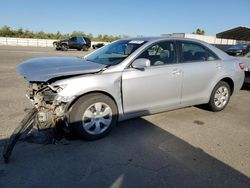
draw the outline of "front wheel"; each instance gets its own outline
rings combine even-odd
[[[63,51],[67,51],[68,50],[68,46],[65,44],[64,43],[61,47],[62,52]]]
[[[223,110],[227,105],[230,99],[231,94],[231,90],[229,84],[223,81],[220,81],[215,87],[212,92],[208,105],[212,111],[216,112],[219,111]]]
[[[115,102],[109,97],[103,94],[97,93],[88,94],[78,99],[76,103],[75,103],[70,111],[70,124],[77,135],[84,139],[89,140],[93,140],[98,139],[108,134],[115,125],[117,121],[117,108]]]

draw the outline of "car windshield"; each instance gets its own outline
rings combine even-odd
[[[125,59],[132,53],[141,46],[146,43],[146,41],[140,40],[120,40],[115,42],[114,42],[105,46],[89,55],[85,58],[87,61],[91,61],[96,63],[108,65],[115,65],[120,63]]]
[[[240,49],[246,49],[247,47],[247,45],[237,44],[239,45],[235,45],[229,48],[230,49],[237,49],[235,50]]]

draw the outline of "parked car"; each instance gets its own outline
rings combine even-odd
[[[78,37],[74,37],[68,38],[58,41],[53,42],[53,46],[57,49],[55,50],[60,50],[67,51],[69,49],[76,49],[80,51],[81,50],[87,51],[91,46],[91,41],[87,37],[77,36]]]
[[[239,44],[232,46],[226,50],[226,53],[233,56],[242,56],[249,52],[250,50],[250,45],[244,44]]]
[[[73,130],[80,136],[85,139],[91,140],[100,138],[108,134],[118,121],[150,114],[201,104],[207,104],[210,109],[215,112],[223,110],[227,106],[231,95],[241,88],[244,78],[244,68],[239,60],[204,42],[190,39],[158,37],[151,37],[147,38],[135,38],[119,40],[105,46],[91,53],[83,58],[71,57],[44,57],[28,60],[18,65],[16,70],[30,83],[27,95],[37,109],[36,122],[40,129],[51,128],[63,124],[67,130]]]
[[[55,47],[56,48],[59,42],[61,42],[65,41],[65,42],[69,40],[69,38],[68,38],[58,41],[54,41],[53,43],[53,47]]]
[[[103,47],[104,45],[104,43],[99,43],[92,45],[93,50],[94,49],[97,49]]]
[[[244,63],[245,67],[245,76],[244,83],[246,84],[250,84],[250,52],[249,52],[243,57],[239,59],[243,62],[241,63]]]

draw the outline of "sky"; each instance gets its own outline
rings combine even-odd
[[[91,33],[96,36],[98,34],[121,35],[138,36],[158,36],[162,34],[175,33],[191,33],[198,28],[205,30],[206,35],[214,35],[225,30],[240,26],[245,26],[250,27],[250,0],[159,0],[0,0],[0,27],[6,25],[15,29],[19,28],[28,29],[32,31],[36,31],[70,33],[73,31],[82,31],[88,34]]]

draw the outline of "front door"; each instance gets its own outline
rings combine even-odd
[[[180,100],[182,83],[182,71],[179,66],[176,62],[176,50],[174,42],[168,41],[164,41],[153,45],[147,49],[140,55],[136,59],[145,58],[150,60],[150,66],[143,69],[136,69],[132,67],[125,69],[122,75],[122,82],[123,104],[125,114],[140,112],[145,112],[157,109],[162,109],[180,104]]]

